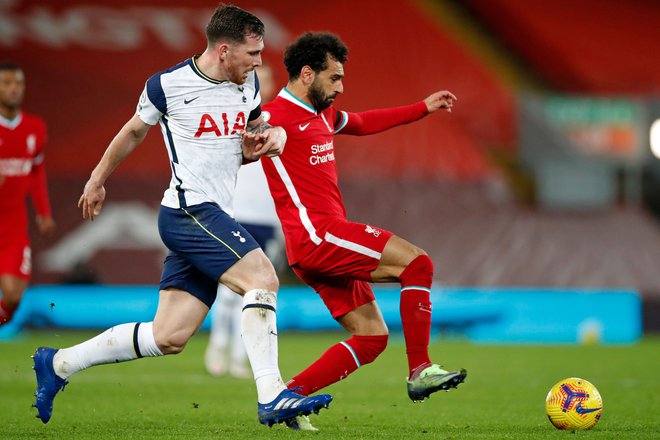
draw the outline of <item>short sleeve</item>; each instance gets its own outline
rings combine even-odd
[[[163,114],[165,114],[167,110],[165,97],[160,80],[160,74],[147,80],[145,87],[140,97],[137,107],[137,112],[141,120],[147,124],[152,125],[156,125]]]
[[[254,84],[255,92],[253,101],[250,110],[253,111],[260,107],[261,102],[262,102],[260,94],[260,85],[258,77],[256,71],[253,71],[254,77]]]

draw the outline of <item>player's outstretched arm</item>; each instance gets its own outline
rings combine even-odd
[[[82,209],[82,214],[84,219],[89,219],[93,221],[95,216],[100,214],[105,198],[106,192],[103,185],[107,179],[114,170],[144,139],[150,127],[151,126],[143,122],[137,114],[136,114],[125,124],[109,145],[100,161],[93,171],[85,186],[77,206]]]
[[[440,109],[444,109],[451,113],[454,102],[458,100],[455,95],[448,91],[440,91],[430,95],[424,101],[428,109],[428,113],[432,113]]]
[[[440,109],[446,109],[449,113],[457,99],[450,91],[439,91],[428,96],[425,100],[409,105],[380,109],[370,110],[357,113],[347,112],[342,112],[341,118],[338,114],[339,126],[335,132],[337,133],[353,135],[368,135],[378,133],[388,129],[416,121]],[[344,125],[341,124],[342,119],[346,121]]]

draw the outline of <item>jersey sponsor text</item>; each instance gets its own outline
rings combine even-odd
[[[312,145],[310,149],[312,154],[310,157],[310,165],[317,165],[322,163],[326,163],[335,160],[333,141],[328,142],[320,145]],[[327,153],[325,154],[318,154],[320,153]]]
[[[194,136],[195,138],[200,137],[205,133],[213,133],[218,137],[234,135],[244,130],[245,130],[247,124],[246,117],[244,112],[238,112],[235,118],[231,118],[234,120],[231,131],[229,128],[229,121],[230,119],[228,114],[223,112],[220,116],[222,123],[219,125],[211,115],[206,113],[201,116],[198,129]]]

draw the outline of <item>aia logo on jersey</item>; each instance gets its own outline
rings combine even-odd
[[[233,135],[244,130],[246,128],[247,122],[246,117],[244,112],[240,112],[234,117],[222,112],[217,120],[211,115],[207,113],[202,114],[197,131],[194,136],[196,138],[200,137],[205,133],[213,133],[218,137]]]

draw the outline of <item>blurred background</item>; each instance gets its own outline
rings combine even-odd
[[[307,30],[335,32],[350,46],[344,93],[335,104],[343,110],[358,111],[411,103],[445,88],[460,98],[452,113],[431,115],[420,122],[366,138],[338,136],[335,141],[341,186],[350,219],[384,227],[425,249],[435,262],[438,289],[480,289],[488,295],[506,294],[507,301],[540,291],[586,293],[619,291],[633,296],[631,333],[660,330],[660,159],[660,121],[653,141],[651,127],[660,117],[660,3],[653,0],[537,0],[338,0],[331,2],[246,0],[235,3],[259,16],[266,24],[264,61],[273,66],[278,89],[287,83],[281,53],[296,36]],[[103,0],[0,0],[0,57],[22,65],[27,79],[26,110],[41,115],[48,124],[47,166],[51,199],[59,229],[55,238],[45,239],[33,234],[34,286],[87,283],[105,286],[157,285],[165,253],[156,228],[157,208],[171,172],[157,129],[116,171],[106,185],[108,200],[103,214],[93,223],[83,223],[76,204],[86,179],[116,132],[133,114],[146,78],[205,49],[203,29],[216,3],[208,0]],[[596,330],[620,318],[615,304],[608,316],[596,319]],[[300,284],[285,266],[280,273],[284,285]],[[461,291],[446,307],[461,309]],[[592,322],[588,311],[576,325]]]

